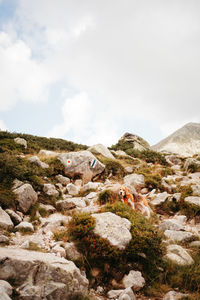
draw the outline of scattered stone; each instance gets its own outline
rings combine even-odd
[[[125,171],[128,173],[133,173],[133,167],[129,166],[127,166],[126,168],[125,166]]]
[[[59,182],[60,183],[65,186],[70,183],[70,179],[69,178],[64,176],[60,174],[58,175],[55,176],[55,177]]]
[[[200,241],[194,241],[190,243],[190,247],[200,248]]]
[[[190,265],[194,263],[193,259],[192,258],[185,249],[178,245],[174,245],[172,244],[167,246],[167,254],[165,255],[165,259],[168,260],[169,260],[179,265]]]
[[[12,291],[13,289],[11,285],[6,281],[2,280],[0,280],[0,299],[5,300],[10,300],[12,299],[8,296],[12,296]]]
[[[143,194],[147,194],[148,193],[148,189],[146,188],[142,188],[144,189],[141,189],[140,193]]]
[[[102,184],[99,182],[89,182],[83,186],[81,190],[84,192],[88,190],[95,190]]]
[[[185,171],[188,171],[191,167],[200,168],[200,161],[197,160],[193,158],[187,158],[184,164],[184,167]]]
[[[75,180],[74,184],[78,187],[81,187],[83,182],[82,183],[82,179],[79,179]]]
[[[79,187],[78,187],[75,185],[71,183],[70,182],[67,186],[67,190],[70,195],[74,196],[78,195],[80,190]]]
[[[145,187],[144,175],[140,174],[131,174],[124,177],[124,185],[125,185],[131,189],[132,188],[138,189],[136,188],[141,188]]]
[[[169,198],[169,201],[177,202],[176,203],[180,201],[181,197],[181,193],[175,193],[171,196],[169,196],[168,200]]]
[[[56,204],[56,208],[58,211],[67,210],[74,209],[76,206],[74,202],[69,200],[74,198],[68,198],[70,199],[61,200],[57,201]]]
[[[103,156],[111,159],[115,159],[114,157],[108,148],[101,144],[98,144],[94,145],[88,148],[88,151],[92,152],[94,154],[98,154],[96,155],[100,154],[103,155]]]
[[[22,223],[22,218],[16,213],[12,210],[11,209],[7,209],[5,210],[8,215],[9,215],[11,219],[14,224],[14,225],[18,225],[21,221]]]
[[[9,242],[9,238],[6,236],[2,234],[0,234],[0,243],[3,243],[8,244]]]
[[[38,157],[39,156],[33,156],[27,159],[30,161],[30,162],[35,164],[40,167],[44,169],[49,168],[49,165],[41,161],[40,160]]]
[[[128,156],[128,155],[125,151],[121,150],[118,150],[113,152],[118,156]]]
[[[107,294],[108,298],[111,299],[117,299],[124,290],[110,290]]]
[[[54,157],[52,156],[57,156],[59,153],[53,151],[47,150],[40,150],[38,154],[38,155],[45,156]]]
[[[163,300],[179,300],[188,299],[188,294],[185,294],[173,291],[168,292],[164,297]]]
[[[177,220],[173,219],[168,219],[164,220],[159,226],[159,229],[163,231],[168,230],[174,230],[178,231],[180,230],[184,230],[184,226],[183,226],[180,224],[179,223]]]
[[[120,300],[136,300],[136,298],[131,288],[130,287],[126,289],[120,294],[119,299]]]
[[[25,139],[17,137],[17,138],[14,139],[14,142],[20,145],[24,146],[25,150],[27,147],[27,141]]]
[[[166,201],[169,196],[170,195],[166,192],[164,192],[156,194],[154,200],[150,202],[152,203],[150,204],[156,205],[154,206],[159,205],[162,203]]]
[[[37,194],[34,190],[32,186],[30,184],[26,183],[17,188],[12,191],[17,195],[18,209],[24,213],[26,213],[29,209],[30,207],[36,203],[38,199],[38,195]]]
[[[20,248],[24,249],[28,249],[30,247],[30,243],[29,240],[24,241],[21,245]]]
[[[90,192],[85,198],[89,200],[93,199],[97,199],[97,192]]]
[[[197,185],[193,185],[191,186],[193,193],[193,195],[196,196],[200,197],[200,184],[195,184]]]
[[[15,229],[20,230],[29,231],[34,232],[34,228],[32,224],[28,222],[23,222],[25,221],[22,222],[16,226],[15,225]]]
[[[6,229],[6,230],[11,229],[14,227],[13,222],[12,222],[10,217],[0,206],[0,227]]]
[[[52,248],[51,252],[55,253],[57,256],[64,257],[65,259],[66,255],[65,249],[57,244],[57,245]]]
[[[96,235],[97,233],[100,237],[105,238],[109,241],[111,245],[115,246],[120,249],[124,249],[126,246],[130,241],[132,237],[130,231],[129,232],[131,225],[130,221],[125,218],[122,218],[110,212],[105,212],[107,213],[92,214],[92,215],[96,220],[96,225],[94,231]]]
[[[180,158],[174,155],[167,155],[169,156],[165,156],[166,160],[169,164],[173,166],[174,165],[181,165],[182,162]]]
[[[45,253],[20,249],[10,249],[0,248],[0,257],[1,263],[0,274],[0,278],[4,280],[11,278],[15,281],[18,287],[17,291],[20,295],[20,299],[33,299],[36,294],[38,299],[61,299],[61,294],[63,299],[70,299],[80,293],[83,295],[87,295],[88,289],[88,281],[86,277],[81,274],[80,270],[76,267],[74,263],[63,258],[61,258],[49,253]]]
[[[131,270],[128,275],[125,275],[122,281],[125,288],[132,287],[134,291],[138,291],[142,288],[143,288],[145,284],[145,280],[142,275],[141,272],[137,271]]]
[[[92,153],[86,150],[84,151],[72,152],[59,154],[58,158],[64,166],[65,168],[65,174],[70,177],[74,177],[76,175],[81,175],[84,183],[90,182],[92,178],[98,174],[102,173],[104,171],[105,167]],[[70,161],[70,164],[67,162]]]
[[[183,242],[192,241],[190,240],[194,239],[194,234],[189,232],[182,231],[170,230],[166,230],[165,229],[164,234],[168,239],[175,241],[173,242]]]
[[[64,244],[65,252],[66,250],[66,255],[67,259],[74,261],[75,261],[81,258],[81,254],[77,251],[76,247],[73,242],[68,242]]]
[[[41,208],[45,210],[49,213],[53,213],[57,210],[56,209],[54,206],[40,203],[40,208]]]
[[[190,196],[188,197],[187,197],[183,200],[186,202],[190,204],[197,205],[195,206],[200,206],[200,197]]]
[[[47,183],[49,184],[44,184],[43,189],[43,190],[47,195],[52,196],[58,197],[59,196],[59,192],[58,192],[53,184],[51,184]]]
[[[42,227],[45,227],[47,232],[47,230],[54,230],[58,228],[59,226],[63,225],[67,225],[71,219],[71,217],[69,216],[65,216],[61,214],[57,213],[54,213],[47,218],[43,218],[42,221]]]

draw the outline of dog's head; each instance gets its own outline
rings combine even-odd
[[[122,198],[126,196],[126,195],[130,193],[130,190],[126,187],[121,186],[119,190],[119,196]]]

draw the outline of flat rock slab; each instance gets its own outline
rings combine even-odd
[[[167,238],[176,242],[183,242],[192,240],[194,238],[194,234],[189,232],[173,230],[165,230],[164,234]]]
[[[132,236],[130,232],[131,224],[129,220],[125,218],[122,218],[113,213],[109,212],[104,212],[106,213],[92,214],[92,217],[94,217],[96,221],[96,225],[94,230],[95,234],[97,234],[101,237],[107,239],[110,243],[111,245],[115,246],[121,250],[125,248],[132,238]]]
[[[0,275],[0,279],[6,280],[13,279],[20,295],[20,299],[32,299],[36,300],[43,299],[70,299],[74,296],[80,294],[86,295],[88,290],[88,281],[86,277],[81,274],[80,270],[76,267],[74,263],[63,258],[58,257],[52,254],[25,250],[21,249],[0,248],[0,260],[1,264]]]
[[[172,244],[167,246],[167,254],[165,255],[165,259],[171,261],[176,264],[179,265],[190,265],[194,263],[193,259],[192,258],[184,248],[178,245]]]
[[[190,197],[187,197],[183,200],[186,202],[190,204],[192,204],[200,207],[200,197],[192,196],[188,196]]]

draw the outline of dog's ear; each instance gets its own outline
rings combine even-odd
[[[130,193],[130,189],[127,187],[124,188],[126,193]]]

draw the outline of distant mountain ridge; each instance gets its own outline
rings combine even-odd
[[[200,153],[200,123],[192,123],[192,122],[185,125],[181,128],[176,131],[172,134],[155,145],[151,147],[152,149],[153,150],[161,152],[166,152],[178,154],[182,156],[192,156],[192,155]]]

